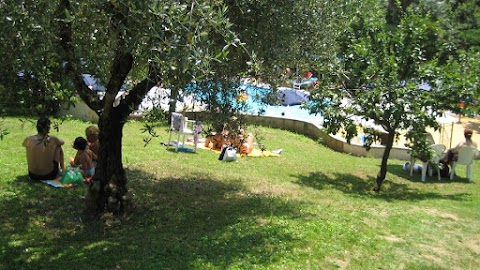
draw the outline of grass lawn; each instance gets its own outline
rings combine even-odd
[[[371,192],[380,163],[379,159],[356,157],[334,151],[315,141],[298,134],[264,127],[260,128],[267,149],[284,148],[280,157],[258,158],[242,158],[233,163],[221,163],[213,152],[199,149],[197,154],[171,152],[159,143],[168,139],[166,127],[159,127],[160,136],[147,147],[143,146],[142,123],[129,121],[124,130],[123,158],[133,196],[134,208],[122,221],[108,216],[96,221],[85,220],[82,215],[85,186],[58,189],[30,181],[27,176],[25,151],[21,144],[25,137],[35,132],[35,126],[29,123],[22,125],[18,118],[5,118],[0,125],[11,132],[0,143],[0,269],[275,269],[480,269],[480,170],[478,160],[475,164],[472,183],[467,183],[465,167],[460,166],[457,179],[437,181],[434,177],[422,184],[419,175],[410,176],[402,170],[403,161],[390,159],[387,177],[380,195]],[[88,123],[75,120],[67,120],[52,134],[66,140],[65,158],[76,154],[70,143],[78,136],[83,136]]]

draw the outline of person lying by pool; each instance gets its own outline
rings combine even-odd
[[[253,148],[254,137],[252,133],[248,133],[246,137],[245,135],[245,131],[241,128],[235,137],[235,135],[230,135],[229,137],[229,141],[230,145],[238,149],[238,153],[241,154],[249,154],[252,152]]]
[[[216,123],[214,126],[215,131],[210,131],[205,141],[205,146],[214,150],[222,150],[222,147],[227,144],[232,145],[231,137],[236,134],[238,130],[240,130],[238,118],[232,115],[227,123]]]
[[[227,143],[225,130],[223,125],[218,125],[215,130],[215,131],[210,132],[205,141],[205,147],[211,148],[214,150],[221,150],[223,146]]]

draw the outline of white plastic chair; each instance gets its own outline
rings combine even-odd
[[[172,140],[171,142],[172,134],[178,134],[175,151],[179,152],[178,151],[180,143],[180,137],[183,136],[182,142],[182,146],[186,145],[185,144],[185,136],[188,135],[195,135],[194,128],[195,122],[197,121],[192,120],[188,120],[188,118],[179,113],[172,113],[171,118],[171,125],[169,133],[169,141],[168,145],[172,145]],[[196,152],[197,146],[195,143],[194,148],[194,152]]]
[[[452,167],[450,177],[451,181],[454,178],[457,165],[466,165],[467,167],[467,179],[472,182],[473,159],[474,161],[475,156],[478,155],[478,149],[474,147],[468,146],[462,146],[455,150],[458,154],[458,156],[457,160],[452,162]]]
[[[440,171],[439,162],[443,153],[446,149],[446,146],[442,144],[433,144],[428,147],[434,151],[433,155],[430,160],[426,161],[422,161],[422,172],[421,170],[422,178],[422,182],[426,182],[426,176],[428,168],[428,164],[435,164],[437,169],[437,174],[439,182],[441,179]],[[413,156],[411,159],[410,175],[414,174],[413,173],[414,163],[415,159]],[[433,174],[433,172],[430,168],[429,172],[430,178]]]
[[[302,84],[301,82],[297,82],[295,79],[293,82],[293,88],[297,90],[300,90],[302,85]]]
[[[427,162],[423,162],[423,167],[427,168],[428,163],[433,164],[435,164],[435,166],[437,170],[437,176],[439,181],[441,180],[440,169],[439,163],[443,153],[445,152],[446,148],[446,146],[442,144],[434,144],[429,147],[434,150],[433,156],[432,156],[431,160]],[[422,169],[422,181],[425,181],[425,175]],[[433,173],[432,169],[430,169],[429,172],[429,176],[432,177]]]

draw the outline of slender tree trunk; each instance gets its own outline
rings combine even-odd
[[[176,105],[178,98],[179,91],[177,87],[173,87],[171,90],[171,94],[169,102],[169,111],[168,124],[171,124],[171,114],[176,111]]]
[[[374,189],[374,191],[378,193],[380,190],[384,180],[385,180],[387,171],[387,165],[390,152],[393,146],[394,139],[395,137],[395,133],[394,131],[390,131],[387,137],[387,140],[385,148],[382,159],[381,166],[379,173],[377,175],[376,181],[376,185]]]

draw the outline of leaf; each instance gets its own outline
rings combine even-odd
[[[143,138],[144,146],[145,147],[149,144],[152,139],[153,138],[147,137],[145,138]]]

